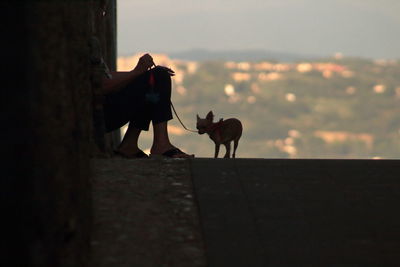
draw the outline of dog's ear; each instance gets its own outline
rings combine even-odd
[[[199,115],[197,113],[196,118],[197,116],[197,121],[201,120],[200,119]]]
[[[212,122],[214,117],[214,115],[212,111],[211,111],[207,114],[206,119]]]

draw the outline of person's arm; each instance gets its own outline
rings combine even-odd
[[[140,58],[136,67],[132,71],[128,72],[112,72],[112,77],[111,79],[104,77],[102,82],[103,84],[103,89],[105,94],[118,91],[125,86],[130,82],[145,72],[154,65],[153,58],[148,54],[146,54]]]
[[[125,86],[131,81],[133,80],[141,74],[140,72],[133,70],[129,72],[117,72],[115,71],[111,72],[112,78],[110,79],[106,77],[103,78],[103,90],[105,94],[115,92],[119,90]]]

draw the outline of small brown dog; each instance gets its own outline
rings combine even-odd
[[[215,145],[215,154],[214,158],[218,158],[220,144],[224,144],[226,148],[226,153],[224,158],[230,158],[230,153],[231,141],[234,141],[234,148],[232,158],[235,158],[235,153],[238,146],[239,140],[242,134],[242,124],[238,119],[232,118],[226,120],[220,119],[219,122],[213,123],[214,114],[211,110],[207,115],[205,119],[201,119],[197,114],[197,123],[196,127],[199,134],[207,133],[212,140],[214,141]]]

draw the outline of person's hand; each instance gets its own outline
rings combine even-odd
[[[157,65],[156,68],[162,69],[166,71],[170,76],[174,76],[175,74],[175,72],[171,69],[167,67],[163,66],[161,66]]]
[[[140,57],[136,67],[135,66],[134,71],[136,71],[140,73],[140,74],[145,72],[153,66],[155,65],[153,59],[149,54],[146,54],[141,57]]]

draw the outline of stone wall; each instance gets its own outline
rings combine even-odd
[[[88,41],[93,33],[100,35],[105,33],[100,28],[96,30],[101,8],[107,1],[86,0],[60,1],[3,1],[0,6],[3,13],[0,21],[3,37],[2,66],[2,98],[4,102],[1,117],[3,123],[1,140],[3,173],[0,186],[1,194],[2,216],[5,226],[1,228],[2,241],[0,249],[2,265],[7,266],[86,266],[88,262],[91,225],[90,157],[92,137],[92,96],[90,52]]]

